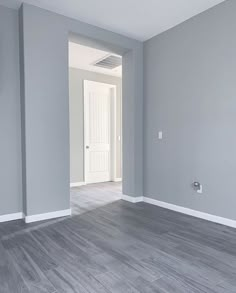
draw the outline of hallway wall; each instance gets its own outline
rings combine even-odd
[[[22,178],[21,161],[21,124],[20,101],[20,83],[19,60],[19,44],[18,21],[18,13],[17,11],[0,6],[0,216],[5,214],[22,212]]]

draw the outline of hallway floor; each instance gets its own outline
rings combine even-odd
[[[72,215],[79,215],[105,205],[116,201],[121,199],[122,191],[122,182],[104,182],[106,183],[101,183],[85,185],[84,186],[76,187],[71,188],[71,201]]]

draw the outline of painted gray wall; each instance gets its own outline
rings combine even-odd
[[[21,142],[20,109],[20,85],[19,62],[19,47],[18,24],[18,15],[17,11],[0,6],[0,88],[0,215],[21,212],[22,210],[22,196],[21,173]]]
[[[79,69],[77,68],[69,68],[69,89],[70,111],[70,183],[84,182],[84,116],[83,114],[84,110],[84,106],[83,99],[84,101],[83,88],[83,81],[88,80],[117,85],[117,102],[116,106],[117,110],[116,134],[121,136],[121,93],[122,87],[121,82],[121,78],[98,73]],[[116,150],[117,167],[116,170],[117,178],[121,178],[121,142],[117,141]]]
[[[144,195],[164,201],[229,218],[236,219],[234,187],[236,166],[234,151],[236,142],[234,135],[235,113],[236,108],[235,97],[235,71],[236,66],[234,29],[236,25],[234,13],[236,6],[235,1],[230,0],[146,42],[144,54],[145,60],[144,76],[145,88],[145,101],[143,105],[142,71],[142,44],[110,32],[25,4],[20,12],[20,38],[22,113],[23,177],[25,201],[25,211],[27,215],[68,208],[69,203],[69,116],[67,42],[69,33],[73,33],[74,38],[83,36],[86,44],[88,37],[99,42],[103,49],[108,49],[123,55],[124,101],[123,105],[124,169],[124,193],[134,196],[142,195],[143,173],[142,165],[144,156]],[[22,211],[21,172],[21,147],[20,110],[18,20],[17,11],[0,7],[0,135],[0,163],[5,167],[0,169],[0,215]],[[204,192],[202,196],[197,195],[191,188],[191,183],[197,179],[203,184]],[[165,138],[161,142],[157,140],[157,130],[163,130]],[[143,124],[144,126],[144,153],[143,148]],[[144,106],[144,125],[142,118]]]
[[[124,174],[125,173],[123,185],[124,193],[133,196],[141,196],[143,191],[142,182],[142,148],[143,140],[142,136],[143,76],[143,44],[139,42],[105,30],[23,3],[22,18],[23,41],[24,102],[25,122],[23,126],[25,132],[26,168],[25,172],[26,188],[26,214],[30,215],[55,211],[69,208],[69,185],[70,181],[69,174],[69,108],[68,73],[68,41],[69,33],[85,36],[103,43],[108,49],[118,53],[122,53],[127,62],[124,67],[125,76],[123,90],[123,110],[125,107],[123,131]]]
[[[24,72],[24,41],[23,43],[24,37],[24,30],[23,15],[23,11],[22,7],[20,7],[19,12],[19,44],[19,50],[20,72],[20,99],[21,121],[21,150],[22,160],[21,158],[22,164],[22,210],[24,215],[26,215],[26,208],[27,210],[26,203],[26,156],[25,135],[25,86],[24,77],[25,79]]]
[[[144,184],[144,195],[158,200],[236,220],[235,206],[236,202],[235,190],[236,166],[236,137],[235,133],[236,117],[236,39],[235,35],[236,21],[235,15],[236,7],[236,1],[232,0],[215,7],[168,31],[146,42],[144,46]],[[203,195],[198,195],[191,187],[191,183],[196,180],[203,184]],[[163,140],[158,142],[157,137],[158,130],[163,130]]]
[[[25,138],[26,160],[26,215],[32,215],[56,211],[70,208],[69,193],[69,113],[68,86],[68,55],[67,32],[63,30],[57,19],[53,14],[49,16],[42,10],[33,7],[23,6],[23,35],[24,57],[24,81],[25,93],[24,98],[25,106]]]

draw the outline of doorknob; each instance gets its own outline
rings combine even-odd
[[[86,149],[89,149],[89,146],[86,146]]]

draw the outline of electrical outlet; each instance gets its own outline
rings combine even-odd
[[[192,185],[194,189],[197,193],[202,194],[203,192],[203,187],[199,182],[195,181],[195,183],[194,181]]]
[[[203,186],[201,184],[199,188],[197,191],[197,193],[202,194],[203,192]]]

